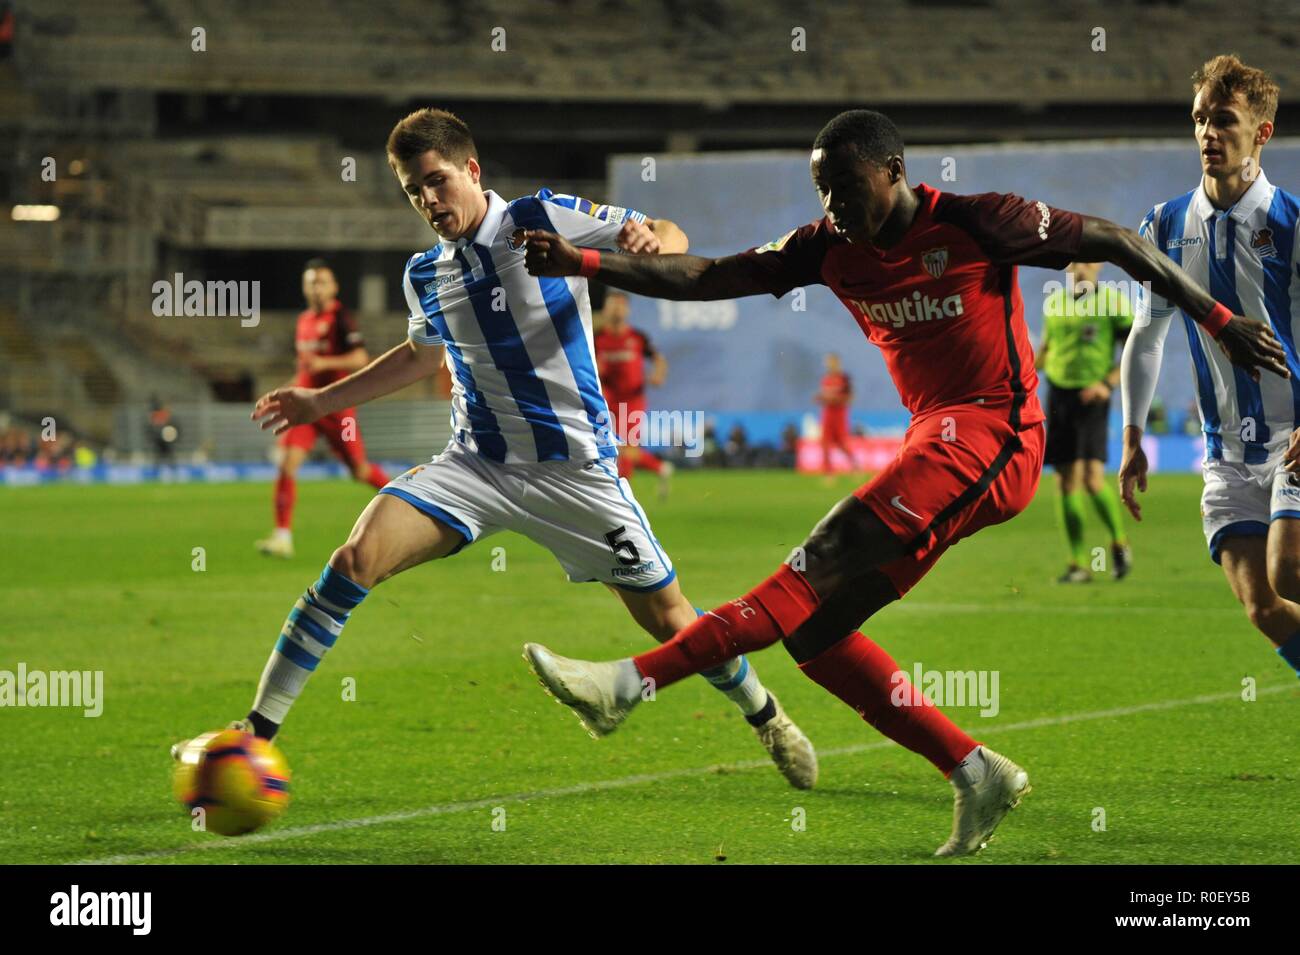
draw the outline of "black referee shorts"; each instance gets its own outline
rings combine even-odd
[[[1078,460],[1107,460],[1109,400],[1084,404],[1080,398],[1081,389],[1060,388],[1049,384],[1045,465],[1059,468]]]

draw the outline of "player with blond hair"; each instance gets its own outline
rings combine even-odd
[[[1300,301],[1300,232],[1297,228],[1300,199],[1269,182],[1260,164],[1262,150],[1274,134],[1279,88],[1267,74],[1230,54],[1208,60],[1193,76],[1192,121],[1203,173],[1197,188],[1153,207],[1144,218],[1139,233],[1208,293],[1236,313],[1267,322],[1283,345],[1289,379],[1275,373],[1253,376],[1230,364],[1186,311],[1159,294],[1139,296],[1134,325],[1123,354],[1124,453],[1119,476],[1122,498],[1136,519],[1142,516],[1134,491],[1147,489],[1148,462],[1140,442],[1159,372],[1163,343],[1177,313],[1188,336],[1204,440],[1202,522],[1211,559],[1219,565],[1252,624],[1268,638],[1288,665],[1300,674],[1300,432],[1300,368],[1296,347]]]

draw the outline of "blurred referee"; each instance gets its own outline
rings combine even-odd
[[[1105,478],[1110,398],[1121,374],[1115,351],[1131,329],[1132,317],[1126,297],[1111,285],[1096,286],[1102,263],[1073,262],[1066,268],[1066,286],[1050,295],[1044,303],[1044,329],[1036,363],[1049,380],[1046,463],[1057,470],[1062,518],[1071,560],[1060,583],[1087,583],[1093,578],[1085,557],[1083,524],[1085,489],[1110,533],[1112,558],[1111,570],[1116,580],[1124,578],[1131,568],[1131,553],[1126,540],[1118,495]]]

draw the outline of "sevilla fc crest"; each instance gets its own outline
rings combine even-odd
[[[948,263],[948,250],[945,246],[927,251],[922,254],[922,263],[927,272],[934,278],[939,278],[944,272]]]

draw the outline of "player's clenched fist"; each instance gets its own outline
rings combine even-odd
[[[252,420],[259,421],[261,430],[274,429],[274,434],[279,435],[292,427],[312,422],[323,416],[326,411],[320,406],[318,389],[298,387],[288,387],[274,390],[259,398],[251,415]]]
[[[526,270],[532,275],[553,277],[579,274],[582,258],[580,250],[562,237],[552,232],[541,230],[528,230],[525,235],[526,246],[525,259]]]
[[[645,223],[628,219],[623,225],[616,239],[616,245],[625,252],[632,254],[657,254],[660,249],[659,240],[655,234]]]

